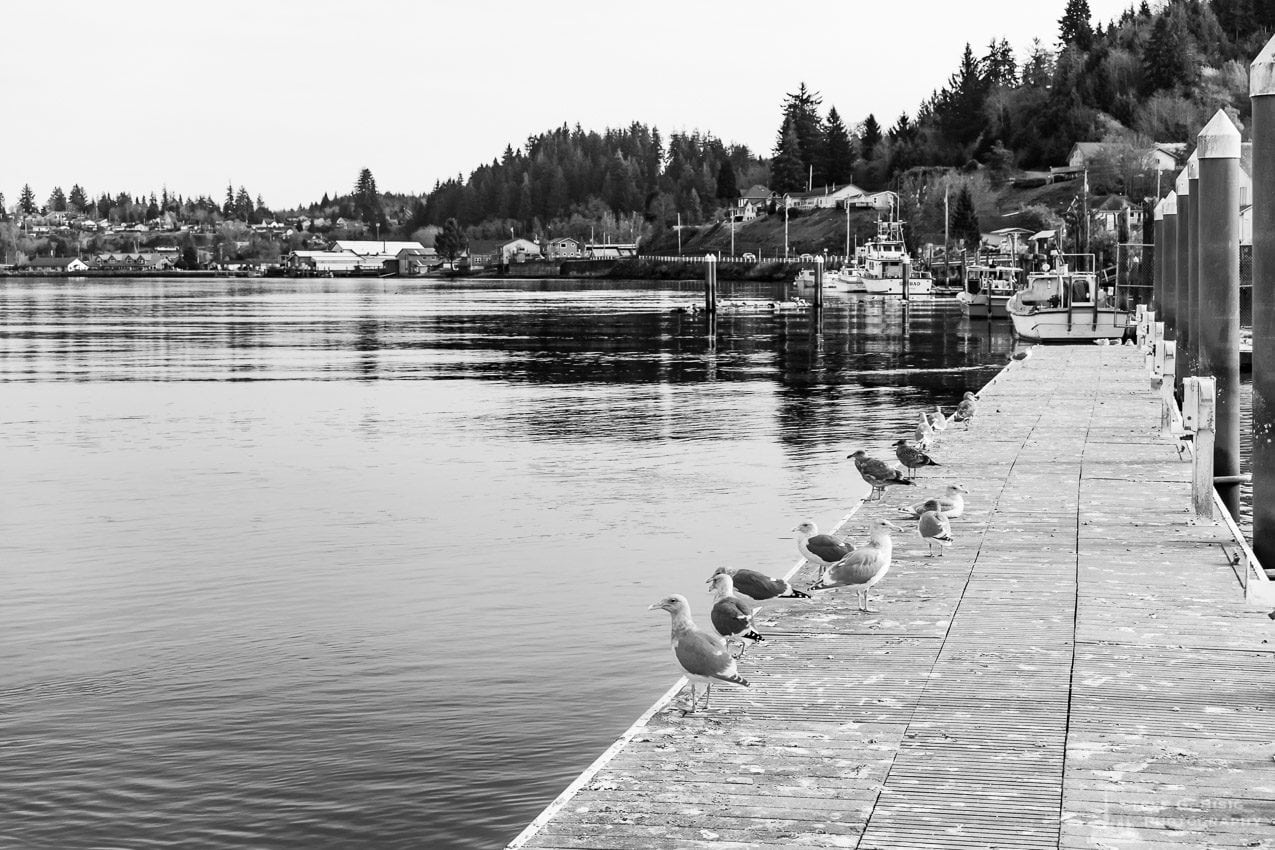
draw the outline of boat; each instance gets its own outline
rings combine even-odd
[[[854,269],[844,268],[840,270],[826,270],[823,277],[823,292],[864,292],[861,276]],[[792,283],[794,287],[806,289],[813,289],[815,285],[814,270],[809,268],[799,270]]]
[[[1092,272],[1070,271],[1064,265],[1055,270],[1045,270],[1029,274],[1026,285],[1008,300],[1007,309],[1015,334],[1025,340],[1041,342],[1080,342],[1104,339],[1122,339],[1130,323],[1130,312],[1117,308],[1108,293],[1098,285],[1097,276]]]
[[[1019,287],[1021,269],[1011,265],[979,265],[967,266],[964,288],[956,297],[964,314],[973,319],[995,318],[1008,318],[1007,305],[1011,297]]]
[[[903,237],[903,221],[879,219],[877,235],[861,247],[859,253],[862,263],[862,276],[864,291],[870,294],[903,295],[903,276],[905,260],[910,263]],[[908,295],[931,294],[933,282],[928,273],[910,270],[908,282]]]

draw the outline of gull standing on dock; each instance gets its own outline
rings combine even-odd
[[[764,641],[764,637],[753,629],[752,622],[755,611],[751,604],[735,595],[732,576],[724,572],[716,572],[708,581],[714,594],[715,600],[710,612],[710,619],[715,630],[723,637],[727,644],[734,642],[740,644],[740,651],[737,657],[742,656],[750,641],[754,643]]]
[[[914,433],[914,442],[920,448],[924,449],[929,447],[934,439],[935,435],[927,413],[921,412],[919,415],[919,421]]]
[[[697,708],[696,683],[705,684],[704,710],[707,710],[712,685],[721,682],[746,687],[750,686],[748,681],[739,676],[736,661],[730,654],[724,641],[719,636],[698,628],[691,618],[689,604],[685,597],[675,593],[650,606],[648,610],[667,610],[672,616],[672,649],[691,686],[690,712],[694,713]]]
[[[864,450],[860,449],[847,456],[855,462],[856,467],[864,481],[872,486],[874,493],[880,493],[879,498],[883,498],[885,487],[893,485],[915,486],[914,482],[904,476],[902,470],[891,467],[883,461],[868,456]]]
[[[953,420],[965,423],[967,430],[977,410],[977,400],[972,392],[966,391],[962,400],[958,405],[953,415]]]
[[[719,566],[713,574],[724,573],[732,578],[736,594],[748,597],[755,602],[775,598],[810,598],[809,594],[796,589],[785,579],[775,578],[754,570]]]
[[[797,534],[797,548],[802,557],[818,565],[821,579],[827,568],[855,550],[854,545],[832,535],[819,533],[816,524],[812,521],[804,521],[793,529]]]
[[[871,529],[868,543],[829,568],[819,582],[811,586],[812,591],[826,590],[841,587],[853,587],[859,598],[860,611],[875,613],[868,605],[868,595],[871,587],[880,581],[890,569],[892,554],[892,541],[890,530],[901,531],[899,527],[885,520],[876,520]]]
[[[958,483],[947,486],[945,494],[940,497],[932,497],[907,507],[900,507],[900,511],[906,514],[910,514],[912,519],[919,519],[926,509],[925,505],[932,499],[938,502],[941,511],[950,519],[958,518],[963,514],[964,504],[963,495],[970,493],[964,486]]]
[[[929,499],[924,504],[924,510],[919,518],[918,527],[918,535],[927,543],[928,557],[934,557],[933,544],[939,544],[939,555],[942,556],[944,548],[950,547],[954,543],[948,518],[942,511],[938,499]]]
[[[918,446],[911,445],[905,440],[901,439],[894,443],[896,457],[908,470],[910,474],[915,475],[915,469],[926,466],[941,466]]]
[[[948,421],[946,415],[944,414],[941,406],[936,406],[936,412],[930,414],[930,418],[931,426],[936,435],[946,429],[948,425]]]

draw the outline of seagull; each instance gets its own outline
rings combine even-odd
[[[830,567],[817,583],[811,586],[812,591],[825,590],[840,587],[854,587],[859,598],[860,611],[873,612],[868,606],[868,595],[871,587],[881,580],[890,568],[892,552],[891,529],[898,531],[899,527],[886,520],[876,520],[873,524],[867,544]]]
[[[947,418],[943,412],[941,406],[936,406],[937,413],[930,414],[930,420],[932,429],[936,432],[941,432],[947,428]]]
[[[697,704],[696,683],[704,684],[706,689],[703,708],[707,710],[712,684],[722,682],[747,687],[751,686],[748,681],[739,676],[735,659],[731,656],[722,637],[697,628],[691,617],[688,600],[680,594],[673,594],[649,606],[648,610],[664,609],[672,615],[672,649],[691,685],[690,713],[695,713]]]
[[[917,468],[931,465],[940,466],[932,458],[919,447],[910,444],[905,440],[900,439],[894,443],[896,457],[908,469],[910,473],[914,475]]]
[[[953,415],[953,420],[965,423],[967,430],[977,410],[977,400],[972,392],[966,391],[962,400],[958,405]]]
[[[919,414],[919,421],[914,433],[914,441],[920,449],[928,448],[934,439],[935,435],[927,414],[923,412]]]
[[[792,587],[791,583],[783,579],[775,578],[754,570],[721,566],[716,569],[715,573],[724,573],[732,577],[735,593],[751,598],[754,602],[774,598],[810,598],[809,594]]]
[[[793,529],[797,534],[797,548],[803,557],[819,566],[821,578],[829,565],[840,560],[855,550],[854,545],[831,535],[818,533],[816,524],[812,521],[804,521]]]
[[[944,497],[930,497],[939,503],[939,508],[949,520],[962,516],[964,507],[963,494],[970,493],[962,484],[952,484],[947,486]],[[910,514],[913,519],[919,519],[926,509],[925,505],[930,499],[905,507],[900,507],[900,511],[906,514]]]
[[[879,498],[883,497],[885,488],[892,485],[902,485],[915,486],[914,482],[904,476],[901,470],[891,467],[883,461],[869,457],[864,450],[860,448],[846,457],[854,459],[856,467],[864,481],[870,484],[875,492],[879,492]]]
[[[939,543],[939,556],[943,554],[943,549],[949,547],[954,543],[948,518],[942,511],[938,499],[929,499],[924,504],[924,511],[919,518],[918,533],[922,540],[926,541],[930,557],[933,557],[933,543]]]
[[[708,581],[716,599],[709,614],[712,625],[728,644],[736,641],[741,645],[738,657],[742,657],[748,641],[760,642],[765,639],[751,627],[754,610],[751,604],[734,595],[733,579],[728,573],[716,572]]]

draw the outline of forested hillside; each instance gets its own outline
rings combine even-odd
[[[665,143],[658,129],[640,123],[599,132],[564,126],[529,138],[519,150],[507,145],[502,157],[437,185],[403,225],[405,234],[455,218],[475,239],[509,234],[587,236],[590,230],[620,238],[655,237],[676,222],[691,225],[717,220],[732,199],[759,182],[780,193],[853,181],[865,189],[913,187],[919,193],[931,175],[953,169],[982,175],[994,185],[1021,171],[1060,165],[1076,141],[1106,141],[1136,148],[1162,142],[1188,142],[1218,107],[1226,108],[1243,127],[1248,119],[1247,65],[1275,30],[1275,3],[1270,0],[1178,0],[1132,5],[1116,21],[1093,22],[1087,0],[1068,0],[1059,10],[1058,30],[1018,49],[992,34],[980,51],[967,44],[956,70],[910,113],[905,108],[887,124],[871,113],[849,126],[833,104],[824,112],[819,92],[804,82],[780,104],[775,142],[769,160],[705,132],[671,135]],[[1112,179],[1112,189],[1135,195],[1146,187]]]

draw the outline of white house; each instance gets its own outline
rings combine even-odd
[[[433,248],[403,248],[397,254],[398,274],[404,276],[412,276],[424,274],[440,262],[436,252]]]
[[[584,249],[584,256],[588,259],[616,259],[637,256],[637,243],[587,243]]]
[[[517,238],[499,245],[498,252],[501,264],[522,263],[531,260],[539,260],[542,256],[541,248],[538,242],[521,238]]]
[[[413,241],[372,240],[337,240],[328,247],[330,251],[343,251],[366,257],[374,255],[389,256],[396,256],[402,249],[425,249],[421,243]]]
[[[75,257],[36,257],[28,260],[25,264],[27,268],[67,272],[84,272],[91,268],[82,259]]]
[[[789,209],[807,210],[825,208],[834,208],[848,204],[854,199],[863,198],[867,194],[858,187],[850,183],[840,187],[833,186],[810,192],[787,193],[785,197]]]

